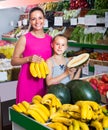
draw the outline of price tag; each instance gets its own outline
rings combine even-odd
[[[105,27],[108,27],[108,12],[105,12]]]
[[[63,26],[63,17],[58,16],[60,17],[54,17],[54,25],[57,26]]]
[[[77,18],[71,18],[70,21],[70,25],[77,25]]]
[[[94,70],[95,68],[94,73],[95,75],[103,73],[108,73],[108,67],[107,66],[95,65],[94,66]]]
[[[85,20],[85,25],[95,25],[95,27],[97,23],[97,19],[96,15],[86,15],[85,18],[84,22]]]
[[[7,72],[0,72],[0,81],[6,81],[7,79]]]
[[[83,66],[82,73],[82,74],[89,75],[89,69],[88,65],[84,67]]]
[[[47,28],[48,26],[48,21],[49,20],[45,19],[44,27]]]
[[[85,18],[83,17],[78,17],[78,24],[83,24],[84,26],[85,22]]]

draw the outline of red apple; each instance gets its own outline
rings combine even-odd
[[[91,78],[89,81],[89,82],[97,87],[98,81],[96,78]]]
[[[106,83],[108,83],[108,74],[103,74],[101,80],[105,82]]]

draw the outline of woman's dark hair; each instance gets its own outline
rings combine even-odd
[[[44,17],[45,17],[45,14],[42,8],[38,7],[35,7],[31,9],[29,13],[29,21],[30,19],[31,14],[35,11],[41,11]],[[33,28],[31,26],[29,31],[33,30]]]

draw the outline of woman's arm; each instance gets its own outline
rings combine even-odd
[[[40,56],[34,55],[26,57],[22,57],[23,51],[24,53],[26,43],[26,39],[25,36],[24,36],[20,37],[20,38],[17,43],[15,47],[15,48],[12,59],[11,58],[11,63],[14,67],[16,65],[20,65],[30,62],[40,62],[42,59]]]
[[[16,45],[15,48],[12,59],[11,58],[11,63],[13,66],[16,65],[21,65],[28,62],[29,58],[30,57],[24,57],[23,59],[22,54],[25,48],[26,41],[25,36],[21,36]]]
[[[68,71],[67,70],[62,74],[58,76],[53,78],[52,75],[53,66],[51,60],[49,58],[46,62],[49,68],[50,73],[47,75],[46,79],[46,83],[48,86],[54,84],[60,83],[61,80],[69,75]]]

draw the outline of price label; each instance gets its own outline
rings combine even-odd
[[[105,27],[108,27],[108,12],[105,12]]]
[[[85,25],[95,25],[95,27],[97,23],[97,19],[96,15],[86,15],[85,18],[84,22],[85,20]]]
[[[78,17],[78,24],[83,24],[84,26],[85,22],[85,18],[83,17]]]
[[[89,69],[88,65],[84,67],[83,66],[82,73],[82,74],[89,75]]]
[[[6,81],[7,79],[7,72],[0,72],[0,81]]]
[[[54,25],[57,26],[63,26],[63,17],[58,16],[60,17],[54,17]]]
[[[108,73],[108,67],[107,66],[95,65],[94,66],[94,70],[95,68],[94,73],[95,75],[103,73]]]
[[[71,18],[70,21],[70,25],[77,25],[77,18]]]

